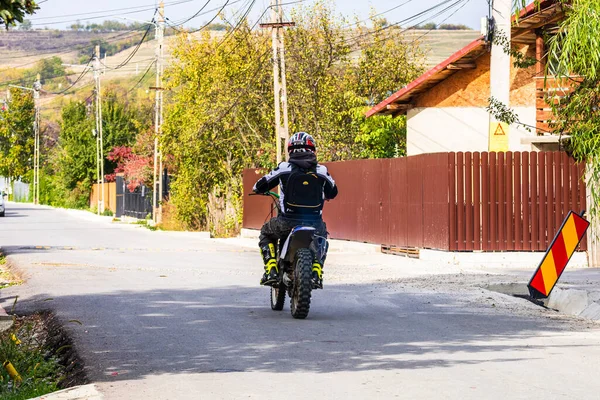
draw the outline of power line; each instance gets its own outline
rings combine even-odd
[[[445,22],[463,8],[471,1],[469,0],[463,0],[463,4],[459,7],[447,17],[441,21],[439,22],[441,23],[437,24],[435,28],[437,29]],[[411,40],[411,44],[415,43],[416,42],[431,32],[434,28],[431,28],[421,35],[412,41]]]
[[[152,67],[156,62],[156,60],[150,64],[142,76],[136,83],[133,87],[128,90],[126,94],[128,94],[130,93],[138,87],[147,75],[150,70]]]
[[[93,20],[124,15],[135,14],[146,11],[150,11],[156,8],[152,7],[150,8],[146,8],[142,10],[129,11],[125,12],[117,12],[109,14],[99,15],[88,18],[83,19],[84,22]],[[42,23],[32,23],[32,26],[42,26],[56,25],[74,22],[79,22],[82,20],[78,18],[79,19],[71,19],[67,20],[57,21]],[[189,2],[194,0],[182,0],[175,3],[178,4]],[[103,11],[106,12],[111,12],[109,11]]]
[[[114,70],[119,69],[128,64],[129,62],[135,55],[139,50],[141,46],[144,42],[146,38],[152,27],[152,25],[149,25],[146,31],[141,39],[135,48],[125,60],[115,67],[109,67],[105,65],[101,60],[100,63],[107,68],[112,69]],[[154,18],[153,17],[152,22],[154,22]]]
[[[199,13],[193,18],[203,15],[211,13],[217,10],[217,12],[210,21],[206,23],[199,28],[194,30],[189,31],[188,33],[192,34],[204,29],[212,23],[219,15],[225,7],[241,2],[243,0],[236,0],[232,2],[230,0],[226,0],[226,2],[221,6],[207,11],[203,13]],[[176,25],[181,25],[181,23],[173,22],[166,18],[166,20],[171,28],[172,28],[179,32],[185,32]],[[188,21],[192,19],[187,19],[184,23]]]
[[[387,10],[380,13],[376,14],[371,17],[370,18],[361,20],[354,23],[343,26],[342,28],[346,28],[359,25],[360,24],[366,22],[370,20],[388,13],[389,12],[393,11],[409,3],[414,0],[408,0],[404,2]]]
[[[342,40],[341,44],[352,44],[351,42],[357,43],[357,40],[363,37],[369,36],[401,25],[405,23],[412,22],[417,19],[424,16],[429,13],[451,2],[451,0],[444,0],[440,2],[440,3],[420,12],[402,20],[396,22],[377,29],[371,30],[369,32],[352,37],[351,38]],[[408,30],[413,29],[420,24],[435,17],[439,15],[439,13],[431,17],[428,17],[424,20],[419,21],[418,23],[411,26],[400,31],[399,33],[403,33]],[[441,11],[442,13],[453,7],[462,0],[458,0],[445,9]]]
[[[206,7],[210,2],[212,0],[207,0],[205,4],[193,15],[182,22],[177,23],[177,25],[182,25],[186,23],[200,15],[201,15],[201,13]]]
[[[76,85],[89,71],[89,70],[87,67],[91,61],[91,58],[86,67],[75,81],[68,87],[62,91],[60,92],[46,92],[48,93],[56,95],[61,95],[65,93]]]
[[[215,50],[218,50],[225,41],[230,37],[235,34],[236,31],[240,28],[242,24],[246,19],[249,13],[250,13],[256,2],[256,0],[251,0],[251,1],[244,14],[241,16],[236,24],[225,36],[218,44]]]
[[[82,50],[91,45],[91,43],[86,43],[86,44],[78,46],[74,48],[70,48],[61,52],[51,51],[42,54],[52,53],[54,55],[47,57],[45,57],[16,66],[7,68],[4,70],[17,69],[30,65],[34,64],[40,61],[50,59],[56,56]],[[137,34],[136,32],[146,28],[146,25],[124,32],[118,34],[104,41],[107,43],[111,43],[132,38],[133,37],[132,33]],[[12,79],[14,80],[0,82],[0,85],[4,84],[8,82],[18,82],[23,79]],[[33,57],[34,55],[29,56],[13,57],[13,59],[20,58]],[[128,38],[127,35],[130,35]]]
[[[156,7],[156,5],[138,6],[122,8],[96,11],[82,13],[59,15],[61,16],[55,16],[32,18],[28,20],[33,21],[48,19],[52,19],[69,17],[99,14],[110,12],[124,11],[142,8],[144,9],[139,12],[154,10]],[[180,0],[164,3],[167,5],[177,5],[194,1],[195,0]]]
[[[254,24],[248,29],[246,33],[242,39],[238,40],[238,43],[226,54],[228,55],[230,54],[238,48],[242,42],[241,40],[247,38],[247,37],[254,29],[260,22],[262,18],[273,6],[274,5],[268,5],[263,11]],[[280,6],[295,4],[303,2],[307,0],[298,0],[289,2],[283,3],[281,3]]]

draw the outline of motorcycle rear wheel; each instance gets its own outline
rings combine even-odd
[[[313,253],[308,249],[299,249],[296,254],[294,277],[295,277],[293,285],[292,295],[290,299],[291,313],[294,319],[305,319],[308,315],[310,307],[312,286],[312,273]]]

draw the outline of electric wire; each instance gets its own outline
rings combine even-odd
[[[70,53],[74,51],[80,51],[90,46],[87,42],[86,44],[73,48],[63,51],[57,53],[55,51],[45,53],[52,53],[52,56],[45,57],[19,65],[11,67],[4,69],[5,70],[17,69],[25,67],[30,65],[35,64],[43,60],[47,60],[60,55]],[[126,32],[121,33],[106,40],[106,43],[111,43],[116,42],[120,40],[125,40],[134,36],[132,35],[129,37],[123,37],[133,33],[137,35],[137,31],[141,30],[140,27]],[[21,82],[24,80],[21,78],[16,78],[14,79],[0,82],[0,85],[9,84],[15,82]],[[30,57],[32,56],[26,56],[22,57],[13,57],[18,58]]]
[[[144,9],[140,11],[150,11],[156,9],[156,5],[146,5],[142,6],[138,6],[122,8],[103,10],[88,12],[84,13],[68,14],[57,16],[40,17],[28,19],[31,21],[34,21],[48,19],[52,19],[69,17],[89,15],[96,14],[101,14],[109,12],[125,11],[130,10],[142,8]],[[177,0],[179,1],[166,2],[164,6],[171,5],[177,5],[185,3],[193,2],[195,0]],[[119,13],[114,15],[120,15]]]
[[[210,2],[212,0],[207,0],[204,4],[195,14],[181,22],[180,22],[176,25],[182,25],[201,15],[202,12]]]
[[[113,13],[95,16],[88,18],[83,19],[84,22],[93,20],[106,18],[125,15],[135,14],[147,11],[153,10],[157,7],[145,7],[147,8],[132,11]],[[70,19],[68,20],[54,21],[50,22],[40,23],[32,23],[32,26],[46,26],[64,24],[74,22],[81,22],[81,19]],[[183,0],[174,4],[176,5],[192,1],[194,0]],[[111,12],[109,11],[103,11],[106,12]]]
[[[183,24],[192,20],[190,19],[186,20],[172,21],[168,18],[165,18],[169,26],[173,29],[179,32],[183,32],[185,31],[179,27]],[[198,13],[194,18],[205,15],[206,15],[218,10],[217,17],[224,8],[223,6],[218,6],[218,7]],[[228,1],[228,5],[227,3],[226,6],[231,6],[237,3],[239,3],[244,0],[235,0],[233,1]],[[208,24],[190,33],[193,33],[205,28]]]
[[[152,25],[149,25],[146,31],[143,36],[134,49],[125,60],[115,67],[110,67],[106,65],[101,61],[100,62],[101,64],[107,68],[114,70],[119,69],[128,64],[135,55],[139,50],[141,46],[144,42],[146,38],[152,27]],[[153,16],[152,22],[154,22],[154,18]]]
[[[65,93],[76,85],[89,71],[89,66],[94,57],[93,57],[91,58],[90,58],[86,66],[82,72],[76,80],[68,87],[67,88],[60,92],[45,92],[47,93],[56,95],[60,95]]]
[[[136,83],[136,84],[127,91],[126,94],[128,94],[130,93],[138,87],[147,75],[150,70],[152,67],[152,66],[156,64],[156,59],[154,62],[150,63],[148,67],[142,76]]]
[[[215,50],[218,50],[231,36],[235,34],[236,31],[240,28],[244,21],[246,21],[247,17],[256,3],[256,0],[251,0],[244,14],[241,16],[236,24],[225,36],[218,44]]]

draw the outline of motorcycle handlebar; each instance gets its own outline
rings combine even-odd
[[[273,197],[277,199],[279,199],[279,194],[275,193],[276,192],[268,191],[270,192],[262,193],[250,193],[249,196],[269,196]]]

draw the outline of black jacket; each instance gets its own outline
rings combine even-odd
[[[264,193],[275,188],[278,184],[280,187],[280,203],[285,217],[285,211],[283,206],[285,203],[286,189],[288,179],[294,168],[300,168],[303,170],[314,170],[319,179],[322,184],[323,190],[323,200],[329,200],[334,199],[339,192],[334,180],[328,172],[326,167],[317,163],[316,157],[314,153],[307,152],[305,153],[292,153],[288,162],[281,162],[278,167],[265,176],[259,179],[254,186],[253,191],[257,193]]]

